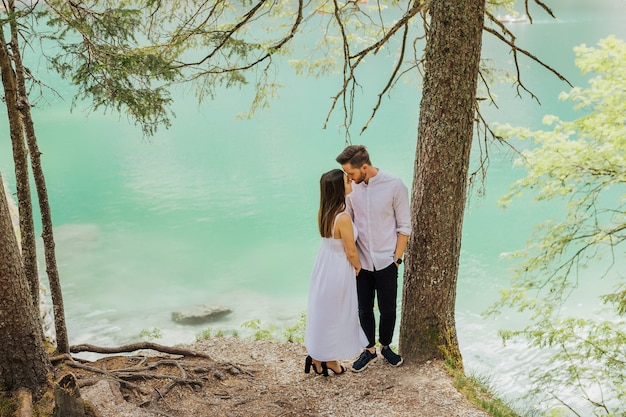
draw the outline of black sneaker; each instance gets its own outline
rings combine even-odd
[[[364,370],[369,364],[369,363],[374,362],[377,358],[376,352],[372,353],[371,354],[366,348],[360,355],[358,359],[354,362],[351,368],[352,372],[360,372]]]
[[[399,355],[393,352],[391,348],[387,346],[381,349],[381,354],[387,361],[389,363],[393,366],[397,367],[401,365],[403,362],[403,358]]]

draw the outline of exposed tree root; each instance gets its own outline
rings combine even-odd
[[[75,371],[77,387],[85,387],[96,384],[104,380],[108,382],[116,402],[125,401],[164,416],[168,416],[168,397],[177,387],[192,393],[217,391],[216,398],[223,398],[215,388],[223,385],[228,378],[237,377],[248,379],[253,378],[254,370],[243,365],[214,361],[209,355],[182,348],[165,346],[147,342],[115,347],[101,347],[87,344],[70,346],[71,353],[88,352],[103,354],[117,354],[148,350],[155,351],[147,355],[141,354],[130,356],[109,356],[93,362],[79,359],[67,354],[51,357],[52,363],[61,363]]]
[[[33,405],[32,394],[29,390],[23,389],[18,389],[16,396],[17,396],[18,408],[16,414],[17,417],[33,417]]]

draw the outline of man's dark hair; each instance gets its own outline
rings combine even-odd
[[[342,153],[337,156],[336,161],[341,165],[348,163],[354,168],[360,168],[364,164],[371,165],[369,154],[365,146],[361,145],[350,145],[343,150]]]

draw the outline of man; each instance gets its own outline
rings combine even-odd
[[[377,297],[380,315],[379,332],[380,353],[392,366],[400,366],[404,360],[390,348],[396,321],[396,304],[398,284],[398,268],[401,263],[411,229],[408,190],[400,179],[373,166],[365,146],[359,145],[347,146],[336,159],[353,184],[353,192],[346,197],[346,210],[352,217],[358,231],[357,248],[362,268],[357,278],[357,291],[360,323],[368,339],[368,345],[351,367],[353,371],[359,372],[365,369],[369,363],[377,359],[375,334],[376,326],[374,314],[374,298]]]

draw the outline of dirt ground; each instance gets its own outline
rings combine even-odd
[[[470,403],[454,388],[451,377],[437,361],[416,368],[405,364],[398,368],[392,367],[381,357],[361,373],[348,372],[336,376],[331,373],[329,377],[304,373],[305,348],[302,344],[244,340],[233,338],[214,338],[200,341],[185,348],[206,354],[211,358],[188,357],[134,353],[130,356],[115,355],[84,364],[84,368],[66,368],[78,378],[82,397],[93,404],[101,417],[140,417],[144,416],[195,417],[205,416],[234,417],[266,416],[333,417],[386,416],[397,417],[488,417],[487,413]]]

